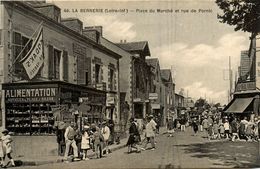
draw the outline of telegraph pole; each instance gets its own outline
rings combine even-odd
[[[230,84],[229,91],[229,97],[228,101],[230,102],[232,98],[232,83],[233,85],[232,78],[233,80],[232,75],[231,62],[231,58],[229,55],[229,80]]]

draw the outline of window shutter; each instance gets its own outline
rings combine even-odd
[[[102,83],[103,79],[103,68],[104,67],[100,66],[100,82],[98,83]]]
[[[67,51],[63,51],[63,77],[64,81],[68,81],[68,64],[69,66],[68,61],[68,52]]]
[[[114,89],[116,92],[117,88],[117,75],[115,71],[114,74],[114,80],[113,78],[114,82],[113,80],[114,85]]]
[[[54,59],[53,46],[51,45],[49,45],[48,50],[49,50],[48,53],[48,66],[49,64],[48,71],[48,75],[49,79],[53,79],[54,77]]]
[[[108,85],[108,90],[112,90],[112,86],[110,85],[112,85],[110,81],[110,77],[111,79],[110,74],[111,70],[109,68],[108,71],[108,81],[107,79]]]

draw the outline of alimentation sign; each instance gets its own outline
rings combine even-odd
[[[56,101],[57,93],[58,92],[57,88],[53,88],[49,87],[51,88],[39,88],[13,89],[6,89],[5,92],[5,101],[10,103],[25,102],[54,102]]]

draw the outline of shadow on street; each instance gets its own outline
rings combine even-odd
[[[172,145],[178,147],[183,150],[184,150],[184,153],[188,154],[192,157],[199,158],[207,158],[210,160],[214,161],[213,165],[217,167],[219,164],[219,166],[223,166],[223,165],[227,167],[235,166],[235,168],[251,168],[260,167],[259,147],[259,143],[255,142],[239,142],[219,141],[217,142],[215,141],[211,142],[203,143],[190,144],[174,145]]]

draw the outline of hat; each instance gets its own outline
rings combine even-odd
[[[154,118],[153,117],[152,113],[151,115],[149,115],[150,118]]]
[[[5,129],[1,132],[4,133],[8,133],[10,132],[6,129]]]

